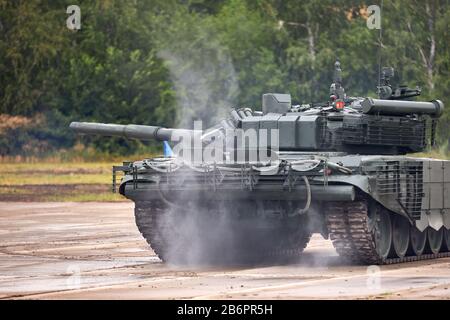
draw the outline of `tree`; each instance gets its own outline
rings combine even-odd
[[[25,116],[31,119],[40,119],[33,128],[24,126],[21,142],[30,139],[45,141],[45,150],[70,147],[78,140],[67,129],[68,122],[76,120],[191,127],[193,120],[202,119],[205,126],[213,125],[225,115],[230,108],[240,106],[260,107],[261,95],[266,92],[291,93],[295,103],[319,102],[328,99],[335,58],[339,58],[342,66],[344,87],[350,96],[375,96],[379,73],[379,31],[366,28],[367,7],[374,3],[363,0],[340,1],[250,0],[168,0],[122,1],[115,0],[81,1],[82,27],[78,32],[66,29],[66,2],[45,0],[15,1],[0,0],[0,113]],[[383,1],[381,64],[396,68],[395,82],[423,88],[421,100],[442,99],[447,105],[450,93],[449,0]],[[129,153],[143,147],[143,143],[114,139],[84,138],[83,142],[107,152]],[[440,143],[450,143],[450,110],[446,108],[438,129]],[[9,133],[2,132],[2,142],[20,135],[17,128]],[[22,143],[16,143],[14,147],[19,154]]]

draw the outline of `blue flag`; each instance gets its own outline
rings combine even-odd
[[[172,149],[171,148],[168,142],[167,141],[163,141],[163,151],[164,157],[172,157],[173,155]]]

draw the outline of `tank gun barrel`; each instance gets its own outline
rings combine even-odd
[[[433,117],[437,118],[441,116],[444,109],[444,105],[442,101],[438,100],[434,100],[430,102],[405,101],[403,100],[389,100],[366,98],[361,104],[363,113],[370,114],[396,115],[419,114],[427,114]]]
[[[181,137],[190,137],[192,138],[197,135],[201,135],[201,131],[197,131],[185,129],[174,129],[155,126],[138,125],[132,124],[126,125],[112,124],[81,122],[72,122],[70,125],[70,129],[80,134],[110,136],[117,136],[132,139],[146,140],[169,141],[177,140]]]

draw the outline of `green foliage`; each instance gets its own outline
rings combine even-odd
[[[0,89],[0,112],[14,114],[29,115],[42,110],[39,100],[45,95],[53,93],[53,84],[45,71],[50,70],[50,74],[56,66],[58,56],[66,45],[66,39],[63,34],[65,25],[57,22],[65,19],[65,11],[56,9],[64,6],[63,1],[54,1],[44,4],[40,1],[16,1],[0,0]]]
[[[89,148],[116,155],[152,152],[156,145],[121,139],[77,138],[66,129],[69,122],[75,120],[123,123],[154,124],[166,126],[192,126],[192,120],[202,119],[210,126],[234,106],[250,106],[259,109],[262,92],[291,92],[295,103],[327,100],[333,72],[333,63],[338,56],[341,61],[345,88],[348,94],[357,96],[374,95],[378,79],[378,30],[369,30],[366,25],[368,1],[356,0],[347,1],[243,0],[189,0],[183,1],[169,0],[125,1],[113,0],[79,1],[82,17],[81,31],[71,31],[66,28],[66,1],[44,0],[16,1],[0,0],[0,113],[42,120],[20,127],[8,128],[0,132],[0,154],[30,154],[71,148],[79,141]],[[411,86],[420,85],[423,90],[422,100],[440,99],[448,104],[450,92],[449,0],[384,1],[382,16],[383,35],[382,63],[396,68],[395,81]],[[448,107],[438,128],[440,146],[450,146],[450,112]]]
[[[15,116],[0,115],[0,155],[5,155],[14,156],[18,155],[29,156],[44,156],[62,148],[69,148],[73,146],[74,142],[73,136],[70,132],[66,130],[68,124],[67,119],[56,110],[37,114],[30,118]]]

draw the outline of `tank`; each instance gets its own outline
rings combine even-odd
[[[331,240],[339,255],[353,263],[374,264],[397,263],[450,256],[450,161],[413,157],[407,154],[423,151],[434,144],[436,124],[445,106],[439,99],[428,102],[412,101],[421,91],[403,86],[395,88],[390,84],[393,68],[383,68],[377,98],[347,96],[342,84],[340,64],[337,60],[329,99],[325,102],[293,105],[289,94],[268,93],[263,95],[261,111],[255,111],[250,108],[234,108],[228,117],[210,129],[171,129],[153,126],[73,122],[69,127],[78,133],[162,141],[174,149],[160,157],[145,159],[113,167],[113,189],[134,202],[137,227],[154,251],[163,261],[179,264],[189,263],[201,256],[201,263],[275,262],[299,258],[314,232]],[[116,183],[118,175],[122,175],[120,183]]]

